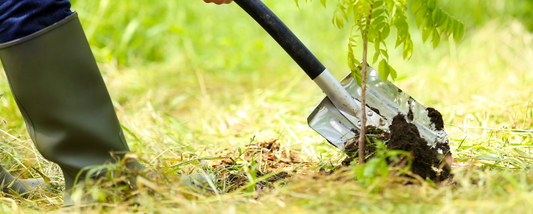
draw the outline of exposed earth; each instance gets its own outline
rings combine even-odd
[[[374,141],[379,140],[386,143],[387,150],[401,150],[409,152],[412,161],[411,172],[425,179],[428,178],[436,182],[442,181],[450,177],[450,173],[451,169],[449,165],[452,160],[449,145],[440,143],[432,147],[428,146],[428,142],[420,136],[418,129],[414,124],[407,122],[404,115],[399,114],[393,118],[390,128],[390,134],[382,130],[377,129],[374,127],[368,127],[367,136],[369,140],[365,146],[365,151],[366,159],[372,158],[375,151]],[[349,156],[343,161],[343,165],[348,165],[358,156],[358,144],[357,140],[353,140],[346,143],[345,151]],[[442,130],[444,126],[441,113],[433,108],[427,108],[428,114],[437,130]],[[359,139],[357,135],[354,139]]]
[[[224,192],[231,192],[243,188],[251,188],[258,194],[253,197],[260,197],[261,192],[271,189],[273,183],[279,182],[293,176],[295,171],[286,171],[286,169],[311,164],[301,160],[299,152],[281,147],[277,140],[250,143],[242,149],[226,149],[217,155],[228,157],[216,162],[212,167],[216,170],[219,183],[225,183]],[[425,139],[421,138],[417,126],[407,121],[404,115],[399,114],[393,118],[389,132],[368,125],[366,135],[369,140],[365,146],[365,152],[367,160],[375,156],[376,147],[375,140],[384,141],[388,150],[402,150],[408,152],[411,160],[411,175],[415,174],[424,179],[428,178],[437,183],[450,178],[451,153],[448,144],[439,144],[429,147]],[[356,139],[346,143],[344,152],[349,156],[342,161],[341,165],[348,166],[358,157],[358,145]],[[437,129],[442,130],[444,127],[441,114],[433,108],[427,108],[428,115]],[[244,167],[250,167],[250,172],[261,181],[252,186],[248,187],[249,175],[240,170],[231,170]],[[327,171],[321,168],[320,174],[331,175],[335,170]],[[245,160],[248,164],[243,165],[237,163],[235,158]],[[399,164],[399,161],[390,161],[389,164]],[[405,156],[399,159],[405,161]]]

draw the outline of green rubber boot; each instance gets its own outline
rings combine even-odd
[[[6,170],[0,165],[0,185],[2,193],[14,193],[23,196],[27,193],[39,187],[45,189],[49,189],[50,185],[45,182],[43,178],[31,179],[18,179],[13,176]]]
[[[117,156],[110,153],[118,154],[118,158],[123,157],[129,150],[111,100],[76,13],[75,13],[55,24],[26,37],[5,43],[0,44],[0,58],[3,64],[13,95],[25,121],[28,132],[36,147],[45,158],[58,164],[64,174],[66,189],[70,190],[74,185],[74,181],[78,173],[85,167],[104,164],[117,161]],[[144,168],[137,161],[133,161],[127,166],[139,169]]]

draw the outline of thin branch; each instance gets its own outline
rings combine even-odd
[[[370,25],[370,23],[372,16],[372,12],[374,4],[374,1],[372,1],[370,7],[370,13],[366,21],[366,25],[363,30],[361,27],[361,31],[363,46],[363,54],[362,71],[361,69],[362,77],[362,81],[361,86],[362,90],[361,101],[361,126],[359,138],[359,164],[365,164],[365,153],[366,133],[365,135],[366,129],[366,124],[367,120],[366,113],[366,84],[367,76],[366,78],[367,70],[367,38],[366,36],[368,32],[367,30]]]

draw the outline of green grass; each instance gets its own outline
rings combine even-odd
[[[109,200],[85,211],[174,213],[178,211],[194,213],[216,212],[221,213],[351,213],[355,212],[390,213],[529,213],[533,191],[531,175],[533,135],[533,92],[529,89],[533,78],[533,36],[521,22],[509,16],[494,17],[477,25],[468,25],[467,35],[460,43],[444,42],[436,49],[420,41],[420,32],[413,28],[412,35],[415,45],[413,57],[408,63],[402,60],[400,50],[390,51],[391,64],[400,73],[395,84],[427,106],[434,107],[442,112],[456,162],[454,184],[436,188],[427,182],[404,186],[392,179],[378,179],[372,186],[364,186],[354,178],[353,171],[326,177],[316,174],[319,165],[336,164],[344,157],[305,124],[306,117],[324,96],[318,88],[262,29],[235,4],[222,6],[207,5],[200,1],[74,1],[73,9],[78,12],[112,97],[121,123],[128,130],[126,136],[133,153],[164,177],[153,180],[139,180],[140,188],[134,192],[122,191],[108,183],[88,186],[90,193],[112,196]],[[221,170],[211,167],[221,161],[208,158],[221,154],[237,157],[237,153],[228,153],[224,148],[245,148],[255,136],[255,143],[277,138],[283,151],[296,151],[304,163],[283,169],[296,175],[262,194],[250,192],[246,187],[239,191],[219,195],[207,192],[194,193],[181,184],[181,176],[195,173],[222,174]],[[27,199],[0,196],[0,213],[24,212],[33,213],[46,211],[63,212],[74,211],[61,209],[62,176],[58,167],[42,158],[30,142],[2,71],[0,82],[0,120],[0,142],[2,146],[2,165],[10,171],[23,177],[40,177],[37,170],[57,182],[56,188]],[[347,74],[346,57],[347,31],[335,29],[331,23],[332,8],[322,9],[318,1],[301,5],[299,10],[292,1],[264,1],[292,29],[338,79]],[[230,172],[245,174],[252,162],[241,160]],[[231,182],[223,179],[213,184],[221,190]],[[129,194],[137,194],[132,200],[120,201]],[[185,162],[197,158],[203,160]]]

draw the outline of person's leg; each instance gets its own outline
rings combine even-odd
[[[14,97],[24,118],[29,134],[37,148],[44,157],[58,164],[64,173],[67,191],[73,187],[75,177],[87,167],[116,161],[117,157],[122,158],[129,149],[124,137],[111,100],[88,43],[76,13],[74,13],[55,23],[29,35],[0,44],[0,58],[2,62]],[[137,161],[132,161],[129,166],[133,168],[143,168]],[[56,0],[39,0],[43,3]]]
[[[4,0],[0,2],[0,44],[20,38],[31,34],[65,18],[72,13],[70,10],[70,2],[66,0],[49,1],[29,0]],[[34,179],[20,179],[13,176],[4,168],[0,164],[0,191],[7,193],[15,193],[21,195],[38,186],[48,188],[49,185],[45,183],[42,178]],[[45,16],[42,14],[48,14]]]
[[[24,37],[47,27],[63,19],[72,14],[70,9],[71,3],[67,0],[2,0],[0,3],[0,43],[4,43],[10,41]]]

